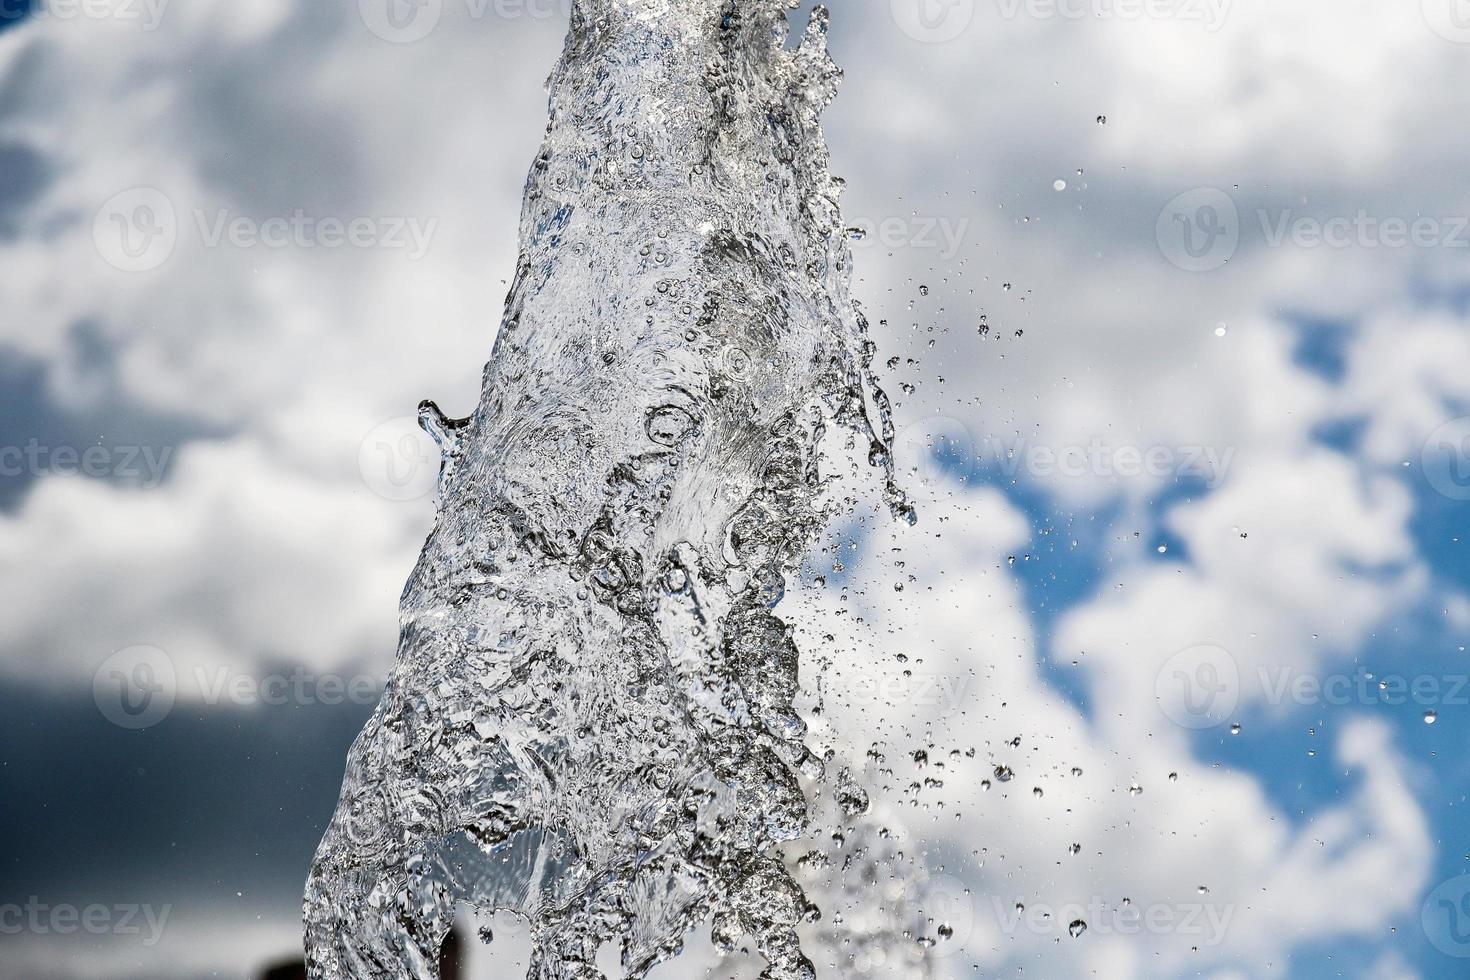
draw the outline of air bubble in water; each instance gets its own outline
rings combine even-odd
[[[693,419],[687,411],[676,406],[662,406],[650,412],[647,423],[647,433],[654,442],[667,447],[675,445],[694,425]]]

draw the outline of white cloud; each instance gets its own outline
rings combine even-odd
[[[92,672],[116,649],[142,644],[164,649],[183,677],[222,665],[247,672],[260,662],[290,660],[324,671],[360,661],[382,667],[396,642],[396,597],[419,544],[428,501],[396,505],[376,496],[363,483],[323,481],[282,466],[270,447],[251,439],[236,439],[225,445],[196,444],[179,451],[171,478],[156,490],[124,490],[76,477],[48,477],[14,514],[0,517],[1,579],[11,600],[0,643],[6,654],[0,665],[7,673],[89,688]],[[180,697],[200,696],[194,685],[180,681]]]

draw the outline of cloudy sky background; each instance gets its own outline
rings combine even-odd
[[[881,805],[913,852],[973,890],[940,957],[940,975],[1259,978],[1452,978],[1470,963],[1469,869],[1470,563],[1463,540],[1470,489],[1470,147],[1460,125],[1470,80],[1470,13],[1454,1],[1291,0],[875,0],[834,4],[833,49],[848,78],[825,122],[856,243],[859,283],[898,404],[901,457],[924,513],[914,530],[854,522],[846,573],[796,597],[836,633],[831,724],[865,732],[880,708],[893,789]],[[514,262],[521,185],[545,124],[544,82],[566,26],[556,0],[429,0],[392,22],[386,0],[112,0],[29,6],[9,0],[0,21],[0,593],[0,906],[108,907],[98,936],[30,926],[5,935],[4,977],[246,977],[297,943],[300,884],[339,787],[342,761],[392,655],[398,594],[430,522],[433,464],[406,418],[424,396],[458,416],[472,409]],[[139,668],[172,670],[174,703],[165,717],[119,715],[112,670],[146,681]],[[932,745],[946,785],[912,794],[904,751]],[[1166,924],[1124,935],[1124,901]],[[1099,904],[1081,938],[1066,935],[1067,908]],[[1014,922],[1014,903],[1058,914]]]

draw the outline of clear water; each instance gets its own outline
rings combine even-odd
[[[826,12],[818,10],[797,46],[788,45],[785,6],[774,0],[577,0],[563,56],[550,78],[550,127],[525,186],[519,266],[474,416],[451,421],[426,402],[421,418],[444,452],[437,520],[403,594],[397,666],[381,704],[351,749],[339,805],[314,861],[305,897],[309,969],[313,978],[430,978],[458,903],[522,915],[534,944],[529,976],[542,980],[600,977],[598,951],[615,943],[626,976],[638,977],[679,951],[689,931],[708,921],[717,948],[756,950],[772,980],[815,976],[797,931],[832,930],[795,879],[782,845],[831,826],[812,801],[876,841],[862,792],[804,744],[806,724],[796,709],[800,660],[789,625],[776,615],[788,575],[852,492],[853,470],[829,463],[851,449],[870,458],[896,517],[914,516],[892,482],[887,401],[869,379],[867,327],[849,296],[850,254],[818,119],[841,75],[826,53]]]

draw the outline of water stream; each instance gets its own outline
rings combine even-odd
[[[777,610],[792,569],[866,479],[873,479],[899,520],[914,518],[892,479],[887,401],[867,375],[872,352],[864,320],[849,296],[850,253],[819,120],[841,77],[826,50],[827,13],[817,10],[797,45],[788,44],[785,5],[775,0],[576,0],[564,52],[550,79],[550,125],[525,187],[518,268],[474,415],[453,421],[425,402],[420,418],[444,451],[436,521],[402,597],[398,662],[379,707],[352,747],[339,804],[306,885],[308,967],[313,978],[429,978],[458,903],[519,914],[530,928],[534,980],[596,978],[599,949],[615,942],[625,976],[638,977],[678,952],[690,930],[709,921],[717,948],[756,950],[770,980],[815,977],[797,931],[819,915],[778,851],[813,830],[809,786],[836,780],[805,742],[806,722],[794,706],[802,658]],[[853,817],[865,807],[860,788],[845,785],[828,795]],[[829,461],[854,452],[877,466],[868,478]]]

